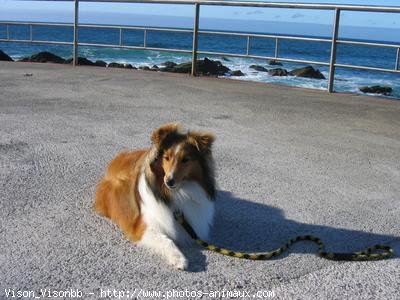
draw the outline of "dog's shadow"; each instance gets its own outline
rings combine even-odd
[[[256,203],[235,197],[231,193],[224,191],[219,191],[216,201],[216,215],[211,238],[209,242],[215,245],[237,251],[254,252],[261,252],[270,251],[282,246],[289,239],[299,235],[313,235],[322,239],[326,246],[326,250],[330,252],[351,252],[358,251],[376,244],[387,244],[400,238],[391,235],[377,234],[362,231],[339,228],[321,225],[307,224],[294,221],[295,220],[286,219],[282,210],[278,208]],[[299,245],[294,246],[276,259],[281,259],[292,253],[317,253],[317,246],[299,242]],[[199,255],[197,251],[188,254],[191,261],[190,270],[195,272],[205,270],[205,259],[204,255]]]

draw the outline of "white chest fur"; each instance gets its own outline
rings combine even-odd
[[[183,242],[182,239],[187,237],[182,228],[175,220],[173,216],[173,212],[176,208],[182,211],[188,223],[192,226],[194,230],[201,239],[208,240],[211,225],[212,225],[215,209],[214,202],[210,200],[205,192],[200,185],[194,182],[184,182],[178,189],[173,191],[172,196],[172,207],[168,207],[163,201],[158,200],[146,182],[144,175],[141,175],[139,182],[139,192],[143,202],[142,203],[141,212],[148,229],[153,230],[160,231],[178,243]]]
[[[211,201],[202,187],[194,181],[187,181],[175,191],[173,191],[173,200],[175,208],[183,212],[185,218],[200,238],[204,240],[208,240],[209,234],[213,221],[215,208],[214,201]]]

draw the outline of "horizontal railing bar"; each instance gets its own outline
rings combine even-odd
[[[303,40],[320,42],[330,42],[330,39],[313,38],[297,37],[273,35],[246,33],[225,32],[219,31],[211,31],[203,30],[198,32],[200,34],[213,34],[217,35],[240,36],[246,37],[248,36],[262,38],[271,38],[290,39]],[[162,28],[154,27],[146,27],[128,26],[108,25],[80,24],[79,27],[86,28],[95,28],[114,29],[137,30],[160,31],[176,32],[193,33],[193,30],[189,29]],[[46,23],[24,22],[6,22],[0,21],[0,24],[9,25],[17,25],[50,26],[64,26],[73,27],[73,24],[65,23]]]
[[[162,31],[177,32],[192,33],[193,31],[189,29],[181,29],[167,28],[147,27],[126,26],[108,25],[98,25],[84,24],[80,24],[79,27],[90,28],[105,28],[116,29],[135,30],[139,30],[158,31]]]
[[[330,43],[331,39],[321,38],[300,37],[294,36],[286,36],[265,34],[243,33],[230,32],[216,31],[209,31],[203,30],[198,32],[200,34],[208,34],[221,35],[234,36],[262,38],[268,38],[275,39],[275,38],[291,40],[299,40],[315,42],[325,42]],[[159,31],[168,32],[177,32],[192,33],[193,31],[189,29],[162,28],[152,27],[123,26],[113,25],[102,25],[82,24],[78,27],[89,28],[107,28],[114,29],[137,30]],[[0,24],[5,25],[23,25],[30,26],[28,25],[39,26],[64,26],[73,27],[73,25],[69,23],[47,23],[25,22],[8,22],[0,21]],[[381,43],[376,43],[355,41],[349,40],[337,40],[337,43],[345,44],[349,44],[371,46],[393,48],[399,48],[400,45],[389,44]]]
[[[249,36],[259,38],[273,38],[286,39],[301,40],[319,42],[332,42],[328,39],[318,38],[313,38],[290,36],[268,35],[264,34],[244,33],[229,32],[217,31],[211,31],[203,30],[197,32],[200,34],[213,34],[217,35],[240,36],[245,37]],[[189,29],[162,28],[152,27],[123,26],[113,25],[100,25],[84,24],[80,24],[79,27],[86,28],[101,28],[133,30],[163,31],[176,32],[193,33],[193,30]],[[18,25],[51,26],[74,26],[71,24],[67,24],[63,25],[60,23],[55,25],[52,23],[36,23],[20,22],[22,23],[14,22],[4,22],[0,21],[0,24]]]
[[[360,66],[356,65],[342,64],[337,64],[336,62],[335,66],[338,67],[356,69],[366,70],[375,71],[386,72],[395,73],[399,73],[400,75],[400,70],[390,69],[374,67]]]
[[[337,40],[337,43],[344,44],[358,45],[369,46],[377,47],[394,48],[399,48],[400,46],[400,45],[391,44],[377,43],[365,42],[353,41],[341,40]]]
[[[200,0],[195,1],[185,0],[80,0],[80,2],[92,2],[129,3],[165,4],[190,5],[196,4],[214,6],[230,6],[253,7],[278,8],[312,9],[319,10],[337,10],[335,9],[350,11],[359,11],[382,12],[400,13],[400,7],[390,6],[361,5],[348,5],[344,4],[340,5],[334,4],[319,4],[305,3],[263,2],[226,1]],[[69,2],[74,0],[65,0]],[[37,2],[41,0],[33,0]],[[51,1],[53,0],[46,0]]]
[[[247,2],[225,1],[194,1],[199,2],[204,5],[223,6],[242,6],[274,8],[288,8],[305,9],[328,10],[337,10],[335,9],[350,11],[364,11],[387,12],[400,12],[400,7],[388,6],[349,5],[342,5],[322,4],[300,3],[282,3],[260,2]],[[130,2],[133,0],[128,0],[126,1]],[[104,0],[105,2],[108,0]],[[119,1],[115,0],[113,1]]]
[[[55,23],[37,22],[27,22],[9,21],[0,21],[0,25],[24,25],[43,26],[58,26],[73,27],[73,24],[69,23]]]
[[[294,36],[286,36],[265,34],[243,33],[230,32],[218,31],[209,31],[203,30],[198,32],[200,34],[207,34],[222,35],[233,36],[261,38],[269,38],[274,39],[276,38],[288,40],[295,40],[315,42],[323,42],[330,43],[331,39],[321,38],[300,37]],[[176,32],[191,33],[194,32],[190,29],[159,28],[155,27],[145,27],[129,26],[107,25],[102,25],[82,24],[78,27],[89,28],[107,28],[114,29],[137,30],[159,31],[168,32]],[[337,43],[345,44],[349,44],[370,46],[392,48],[399,48],[400,45],[380,43],[363,42],[359,41],[347,40],[337,40]],[[62,26],[73,27],[73,24],[67,23],[47,23],[25,22],[10,22],[0,21],[0,24],[5,25],[23,25],[30,26],[28,25],[39,26]]]
[[[79,43],[78,46],[100,47],[118,48],[135,49],[141,50],[158,51],[178,52],[183,53],[190,53],[193,51],[189,50],[176,49],[168,48],[146,47],[140,46],[136,46],[120,45],[122,46],[111,44],[105,44],[85,43]]]
[[[194,32],[190,29],[181,29],[169,28],[147,27],[129,26],[107,25],[84,24],[79,24],[79,27],[90,28],[106,28],[115,29],[138,30],[144,30],[159,31],[163,31],[184,32],[190,33]],[[35,26],[44,26],[73,27],[73,23],[59,23],[27,22],[5,21],[0,21],[0,25],[26,25],[26,26],[30,25]]]
[[[26,43],[31,43],[46,44],[50,44],[67,45],[73,45],[73,43],[71,42],[62,42],[52,41],[34,40],[27,40],[9,39],[0,39],[0,42],[9,42]]]
[[[330,64],[326,62],[303,60],[292,59],[286,58],[276,58],[272,56],[265,56],[249,55],[229,53],[220,52],[198,51],[199,54],[214,55],[219,56],[242,57],[262,59],[268,59],[288,62],[292,62],[312,64],[328,66]],[[118,48],[135,49],[155,51],[167,51],[172,52],[191,53],[191,50],[174,49],[164,48],[148,47],[138,46],[116,45],[110,44],[106,45],[106,44],[82,43],[77,44],[80,46],[104,47]]]
[[[298,37],[294,36],[289,36],[271,35],[263,34],[243,33],[226,32],[214,31],[200,31],[197,33],[202,34],[210,34],[221,35],[236,36],[247,37],[247,36],[259,38],[269,38],[273,39],[277,38],[281,39],[300,40],[308,41],[321,42],[331,42],[331,40],[330,39],[318,38]]]

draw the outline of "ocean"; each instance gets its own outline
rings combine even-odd
[[[191,61],[191,54],[172,52],[79,46],[79,55],[92,60],[103,60],[107,62],[131,63],[137,67],[144,65],[150,66],[159,65],[166,61],[173,61],[177,63]],[[327,80],[300,78],[291,76],[285,77],[273,77],[264,72],[258,72],[248,67],[253,64],[257,64],[270,68],[265,60],[247,58],[212,56],[207,57],[221,60],[223,64],[233,70],[240,70],[246,75],[241,77],[231,77],[232,79],[257,81],[285,85],[316,89],[327,89]],[[393,94],[389,98],[400,99],[400,74],[395,74],[352,69],[336,68],[335,91],[344,92],[360,93],[359,87],[369,85],[381,85],[393,87]],[[337,52],[337,62],[341,63],[382,68],[394,68],[396,57],[396,49],[366,46],[339,44]],[[281,40],[279,46],[279,56],[294,59],[329,62],[331,44],[318,42]],[[199,50],[229,53],[245,54],[247,37],[221,36],[209,34],[199,34]],[[71,58],[72,46],[40,44],[0,42],[0,49],[15,59],[20,59],[41,51],[50,51],[64,58]],[[192,46],[192,35],[188,33],[178,33],[149,31],[147,35],[147,46],[152,47],[173,48],[190,50]],[[105,29],[79,28],[79,41],[83,43],[101,43],[119,45],[119,29]],[[73,38],[72,27],[63,27],[34,26],[34,40],[65,41],[71,42]],[[275,48],[275,39],[251,38],[250,54],[256,55],[273,56]],[[143,45],[143,31],[129,30],[123,30],[122,45],[139,46]],[[29,26],[13,25],[10,29],[10,39],[29,39]],[[305,64],[283,62],[283,68],[290,70],[299,67],[305,66]],[[6,38],[6,26],[0,24],[0,39]],[[328,67],[316,66],[323,74],[328,78]],[[199,54],[199,58],[205,57]]]

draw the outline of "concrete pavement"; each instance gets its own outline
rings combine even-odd
[[[150,132],[161,123],[179,121],[189,128],[213,131],[218,136],[214,148],[218,181],[217,217],[211,242],[238,250],[261,251],[278,247],[290,237],[307,233],[319,236],[327,245],[329,251],[355,251],[377,243],[389,243],[400,254],[400,101],[345,94],[330,95],[326,92],[214,78],[191,78],[186,75],[88,67],[75,68],[65,65],[0,62],[0,238],[0,299],[6,298],[7,291],[34,291],[39,297],[41,289],[81,291],[84,299],[105,299],[107,289],[142,299],[151,291],[167,292],[192,291],[237,291],[250,293],[251,297],[258,291],[273,291],[276,299],[400,299],[400,256],[390,260],[374,262],[332,262],[315,257],[316,246],[306,243],[297,244],[289,253],[276,260],[259,262],[240,260],[193,249],[185,251],[190,258],[190,273],[172,270],[157,256],[128,242],[115,225],[93,213],[91,208],[95,186],[110,159],[120,150],[150,146]],[[211,299],[215,294],[203,294],[203,299]]]

